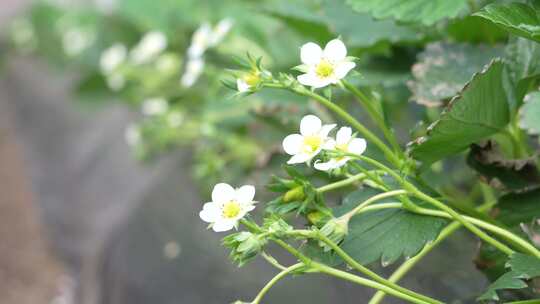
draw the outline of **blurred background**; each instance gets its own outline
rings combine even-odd
[[[298,46],[310,40],[322,41],[340,34],[356,44],[354,52],[391,60],[390,54],[400,54],[399,70],[379,70],[395,99],[406,100],[395,111],[408,106],[405,82],[410,76],[410,61],[416,56],[414,37],[405,38],[407,48],[394,47],[386,40],[353,36],[343,28],[317,29],[307,34],[287,29],[287,22],[309,27],[292,14],[302,14],[289,8],[290,17],[273,11],[262,13],[259,6],[250,1],[141,1],[137,0],[53,1],[1,0],[0,5],[0,254],[0,304],[117,304],[230,303],[238,299],[249,301],[275,272],[261,259],[240,269],[227,259],[228,253],[220,244],[221,235],[208,231],[197,215],[208,196],[209,186],[218,181],[252,182],[261,192],[274,162],[272,153],[279,149],[280,130],[272,132],[258,129],[253,117],[265,119],[284,107],[292,118],[308,111],[323,111],[313,106],[298,102],[293,96],[269,95],[250,97],[244,102],[225,100],[219,70],[235,66],[231,55],[243,56],[246,51],[265,56],[266,63],[274,70],[286,70],[298,62]],[[456,298],[472,300],[488,283],[471,262],[477,244],[465,234],[459,234],[427,257],[425,262],[402,281],[405,286],[452,302]],[[321,276],[311,275],[282,281],[269,294],[264,303],[363,303],[374,291]],[[126,67],[122,75],[125,86],[104,72],[102,53],[119,40],[133,50],[150,31],[161,31],[168,39],[167,57],[162,57],[161,77],[175,79],[152,83],[158,73],[147,67]],[[196,34],[208,22],[214,26],[224,20],[231,21],[231,32],[214,51],[208,51],[204,73],[196,86],[198,75],[186,76],[191,69],[197,70],[197,63],[188,47],[197,43]],[[165,116],[152,116],[149,99],[160,97],[164,94],[170,104]],[[185,120],[179,133],[155,126],[165,118],[174,128],[179,117]],[[391,273],[393,266],[382,268],[377,262],[373,267],[385,274]],[[244,151],[227,153],[239,143],[243,144]],[[261,142],[243,141],[261,134]],[[276,255],[291,263],[290,258],[276,250]],[[341,16],[337,7],[327,13]],[[382,83],[377,79],[365,79],[371,83]],[[367,24],[357,30],[370,31]],[[230,162],[242,163],[231,169]],[[272,151],[264,155],[260,147]],[[388,298],[385,303],[401,302]]]

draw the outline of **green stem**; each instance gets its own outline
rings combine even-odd
[[[529,300],[519,301],[506,302],[503,304],[540,304],[540,299],[533,299]]]
[[[402,293],[379,283],[357,276],[347,272],[343,271],[318,263],[314,262],[312,265],[313,268],[319,272],[334,276],[348,281],[369,287],[379,290],[383,291],[394,296],[408,301],[413,303],[422,304],[430,303]]]
[[[323,242],[329,246],[337,254],[351,267],[364,274],[372,279],[377,282],[383,285],[415,298],[420,299],[428,303],[435,304],[439,304],[443,302],[441,302],[402,287],[385,279],[377,274],[366,267],[357,262],[342,249],[334,242],[325,236],[318,232],[307,230],[295,230],[289,233],[295,235],[297,235],[318,240]]]
[[[417,255],[412,258],[407,260],[387,279],[391,282],[396,283],[406,274],[426,255],[432,250],[441,242],[452,234],[462,226],[459,222],[454,221],[443,229],[435,241],[426,245]],[[378,291],[372,298],[368,304],[377,304],[381,302],[385,296],[385,292]],[[477,208],[479,212],[489,210],[492,206],[491,200],[487,200],[488,203],[483,204]]]
[[[347,218],[349,221],[352,216],[353,216],[366,207],[380,200],[391,197],[396,196],[408,194],[406,190],[394,190],[392,191],[386,192],[375,195],[366,200],[358,205],[353,209],[342,216],[342,218]]]
[[[429,196],[417,189],[414,185],[407,181],[398,174],[384,165],[375,160],[364,156],[347,153],[346,155],[362,160],[371,164],[378,168],[386,171],[396,179],[410,193],[418,198],[427,202],[449,214],[454,219],[461,223],[470,231],[486,242],[492,245],[503,252],[509,255],[515,252],[512,249],[493,238],[463,218],[464,217],[440,201]],[[493,225],[498,231],[503,231],[505,236],[517,243],[527,242],[523,240],[514,234],[504,229]],[[540,252],[535,249],[533,254],[540,257]],[[533,245],[529,245],[529,247]]]
[[[342,82],[345,88],[355,95],[375,123],[382,131],[385,137],[391,145],[396,152],[403,156],[403,152],[398,142],[394,133],[387,127],[386,122],[383,115],[380,111],[375,108],[377,102],[369,98],[360,90],[343,79]]]
[[[298,263],[286,268],[279,273],[268,282],[260,291],[257,295],[255,299],[250,303],[254,304],[259,304],[262,299],[267,292],[279,281],[290,273],[303,267],[304,267],[304,264],[300,263]]]
[[[285,270],[286,268],[286,267],[280,264],[275,258],[263,251],[262,250],[261,255],[268,263],[281,270]]]
[[[360,182],[369,177],[366,173],[360,173],[346,179],[319,187],[317,190],[320,193],[322,193],[334,190],[340,188],[348,186],[355,183]],[[378,170],[374,170],[373,173],[379,173],[383,171]]]
[[[411,258],[406,261],[389,277],[388,282],[396,283],[411,269],[428,253],[443,240],[449,236],[462,225],[458,222],[453,222],[444,228],[440,233],[437,239],[433,242],[428,244],[415,256]],[[378,291],[371,299],[367,304],[377,304],[382,301],[386,294],[382,291]]]

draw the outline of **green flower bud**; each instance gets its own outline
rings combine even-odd
[[[329,239],[333,242],[337,244],[341,243],[345,237],[348,233],[348,218],[333,218],[326,223],[320,230],[321,234]],[[321,241],[320,240],[319,244],[323,249],[325,251],[330,251],[331,247],[327,244]]]
[[[252,260],[255,256],[261,252],[266,243],[266,239],[262,238],[258,235],[248,232],[244,231],[226,236],[223,240],[223,245],[231,249],[230,257],[241,266]]]
[[[297,187],[293,188],[285,193],[283,197],[283,201],[286,203],[294,201],[302,201],[305,197],[304,189],[303,186],[295,186]]]

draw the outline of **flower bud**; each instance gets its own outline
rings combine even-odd
[[[285,193],[283,197],[283,201],[286,203],[294,201],[302,201],[305,197],[303,186],[298,186],[294,188],[293,188]]]
[[[321,228],[320,233],[335,243],[338,244],[343,241],[348,232],[348,218],[344,217],[345,218],[334,218],[330,220]],[[327,244],[321,241],[319,244],[323,249],[325,251],[330,251],[331,249]]]

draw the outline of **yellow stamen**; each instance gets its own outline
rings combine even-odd
[[[315,73],[321,78],[325,78],[331,76],[334,72],[334,68],[332,64],[326,60],[322,59],[320,62],[316,67]]]
[[[235,201],[230,201],[226,203],[225,203],[223,207],[222,212],[223,217],[229,219],[237,217],[241,210],[240,205]]]
[[[259,77],[258,73],[252,72],[253,73],[246,74],[243,78],[243,79],[247,85],[248,84],[250,87],[254,87],[258,85],[260,81],[260,77]]]
[[[304,144],[304,150],[307,152],[313,152],[319,149],[320,145],[322,144],[322,140],[320,136],[314,135],[310,136],[308,136],[304,137],[303,146]]]

